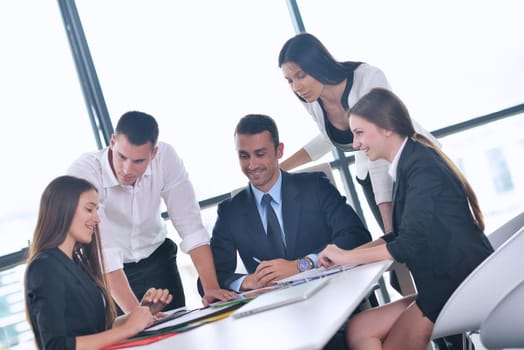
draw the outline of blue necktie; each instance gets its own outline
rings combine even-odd
[[[275,252],[277,257],[284,258],[286,254],[285,247],[282,240],[282,233],[280,225],[277,217],[271,205],[272,197],[267,193],[263,195],[262,200],[266,207],[267,227],[267,235],[270,242]]]

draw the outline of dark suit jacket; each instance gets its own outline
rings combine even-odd
[[[393,222],[394,234],[386,235],[387,247],[395,260],[406,263],[412,274],[420,296],[429,300],[442,297],[435,294],[453,291],[477,265],[485,259],[493,250],[485,234],[476,226],[462,185],[458,179],[435,151],[409,138],[400,156],[397,172],[397,177],[393,195]]]
[[[293,260],[322,250],[328,243],[336,243],[340,248],[350,249],[370,241],[370,235],[352,208],[347,204],[346,200],[330,182],[322,172],[292,174],[282,171],[282,210],[283,224],[286,237],[287,254],[286,259]],[[254,272],[258,264],[254,261],[253,256],[263,260],[268,260],[276,257],[272,250],[257,209],[254,197],[249,186],[231,199],[223,201],[218,207],[218,216],[211,239],[211,247],[220,285],[224,288],[229,288],[230,283],[242,275],[235,274],[237,263],[237,250],[249,274]]]
[[[43,349],[75,349],[75,336],[94,334],[105,330],[105,308],[102,293],[91,278],[80,267],[57,248],[53,248],[40,253],[28,266],[26,272],[25,288],[26,296],[26,306],[30,317],[30,321],[39,347]]]

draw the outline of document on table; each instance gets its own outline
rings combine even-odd
[[[280,285],[284,284],[297,284],[309,281],[316,279],[325,277],[345,271],[355,267],[360,264],[348,264],[346,265],[335,265],[328,268],[322,267],[312,269],[301,272],[283,279],[277,281],[276,283]]]
[[[165,328],[172,328],[178,326],[182,326],[192,322],[204,319],[208,317],[214,316],[233,309],[238,307],[240,305],[232,305],[228,304],[220,307],[207,307],[198,309],[188,310],[184,312],[180,312],[179,317],[170,317],[167,321],[155,324],[147,328],[140,333],[145,334],[149,332],[153,332],[158,331]]]
[[[210,307],[215,308],[242,303],[246,303],[258,296],[274,290],[282,288],[286,286],[274,284],[276,285],[272,285],[242,292],[236,298],[224,301],[218,301],[211,304],[210,303]]]
[[[191,310],[188,310],[187,307],[183,306],[184,307],[176,308],[178,309],[169,310],[165,312],[167,315],[154,321],[152,325],[150,327],[156,326],[157,325],[174,319],[182,316],[186,314],[187,313],[191,312]]]

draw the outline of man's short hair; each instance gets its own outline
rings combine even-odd
[[[131,144],[139,146],[151,142],[152,146],[155,147],[158,140],[159,128],[155,118],[148,114],[137,111],[130,111],[123,114],[120,118],[116,126],[115,135],[117,136],[121,134],[125,135]]]
[[[280,142],[277,126],[274,120],[270,117],[266,115],[258,114],[249,114],[241,118],[236,127],[235,131],[235,135],[252,135],[260,133],[264,131],[269,131],[276,150]]]

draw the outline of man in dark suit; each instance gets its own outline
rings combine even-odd
[[[219,281],[222,288],[240,291],[259,288],[304,270],[318,266],[316,255],[330,242],[346,249],[354,248],[371,240],[370,234],[352,208],[347,204],[345,199],[323,173],[287,173],[279,168],[279,160],[282,156],[284,145],[280,142],[276,125],[272,118],[262,115],[247,115],[240,120],[235,131],[235,140],[241,169],[249,180],[249,185],[232,198],[224,201],[218,207],[218,215],[211,240],[211,247]],[[249,274],[236,274],[237,260],[237,251]],[[262,200],[265,194],[270,194],[269,205]],[[270,240],[276,230],[276,244]]]

